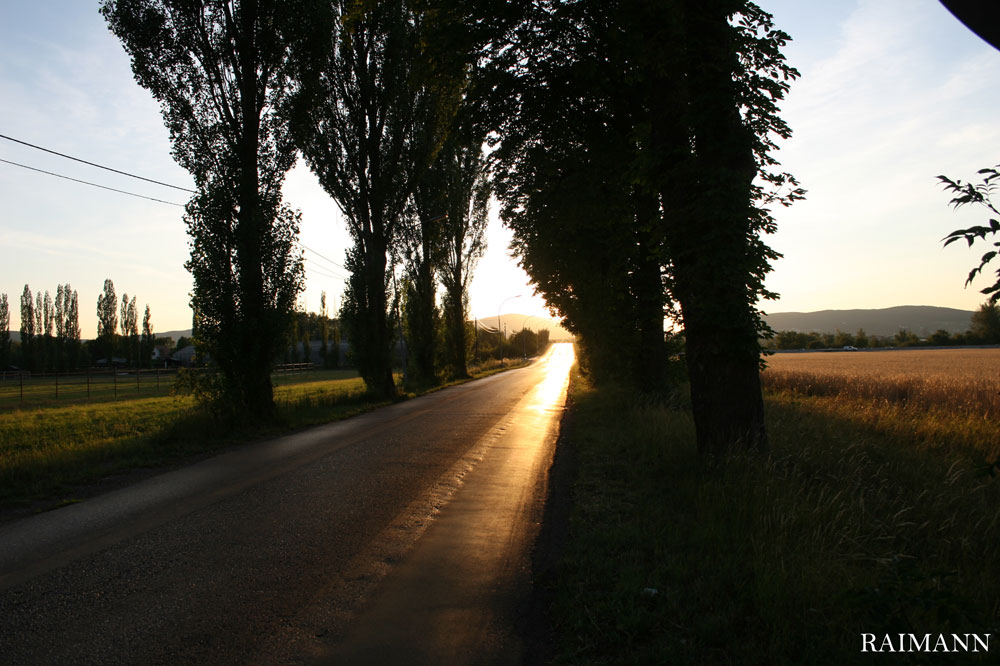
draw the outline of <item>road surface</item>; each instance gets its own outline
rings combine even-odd
[[[273,440],[253,444],[76,505],[0,526],[0,662],[6,664],[473,664],[517,664],[522,654],[514,620],[529,588],[529,550],[536,534],[572,357],[570,345],[555,345],[541,361],[527,367],[454,387],[344,421]]]

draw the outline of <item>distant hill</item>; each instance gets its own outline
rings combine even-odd
[[[182,337],[190,338],[192,334],[192,329],[188,329],[184,330],[177,330],[162,332],[154,331],[154,337],[169,337],[173,339],[175,343]]]
[[[973,312],[951,308],[930,306],[899,306],[882,309],[826,310],[805,313],[793,312],[766,314],[763,319],[776,331],[787,330],[801,332],[833,333],[838,330],[853,334],[860,328],[870,335],[891,336],[903,328],[923,338],[940,329],[946,330],[950,333],[962,333],[968,330]]]
[[[507,335],[511,335],[519,331],[523,328],[539,331],[545,329],[550,330],[550,340],[555,341],[573,341],[573,336],[555,320],[547,317],[531,316],[520,314],[504,314],[500,316],[500,327],[506,326]],[[497,326],[497,316],[489,316],[478,319],[479,326],[483,329],[496,330]]]

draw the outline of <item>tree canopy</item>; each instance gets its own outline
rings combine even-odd
[[[100,9],[130,56],[136,80],[158,100],[172,140],[174,159],[192,174],[198,191],[187,205],[185,218],[192,254],[186,266],[194,278],[192,304],[198,323],[198,341],[221,373],[225,405],[236,411],[267,419],[274,411],[270,370],[280,350],[296,296],[302,287],[301,255],[293,249],[300,219],[281,199],[281,184],[296,155],[287,121],[278,111],[289,93],[288,57],[302,37],[303,18],[308,20],[311,3],[270,0],[207,0],[193,4],[184,0],[105,0]]]

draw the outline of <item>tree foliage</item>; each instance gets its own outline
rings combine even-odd
[[[145,307],[142,324],[141,343],[140,348],[141,352],[140,357],[140,361],[143,366],[148,366],[151,360],[152,353],[155,345],[155,339],[150,307],[147,303]]]
[[[0,368],[6,368],[11,362],[11,340],[9,327],[10,323],[9,307],[8,298],[5,292],[0,295]]]
[[[976,340],[986,344],[1000,344],[1000,306],[992,300],[981,305],[972,315],[970,325],[970,335]]]
[[[115,349],[116,330],[118,325],[117,299],[112,279],[105,279],[103,291],[98,297],[97,304],[97,339],[103,348],[109,367],[112,363]]]
[[[943,240],[945,246],[959,240],[965,240],[970,248],[978,240],[984,240],[989,236],[993,237],[1000,229],[1000,211],[992,201],[992,197],[1000,180],[1000,164],[996,167],[980,169],[978,173],[983,176],[982,182],[976,184],[954,180],[942,175],[937,177],[943,184],[945,190],[955,194],[950,202],[956,209],[966,205],[978,206],[986,209],[988,215],[996,216],[989,219],[988,226],[978,225],[963,229],[958,229],[948,234]],[[981,257],[979,265],[970,271],[965,284],[970,285],[986,266],[995,259],[1000,251],[1000,242],[992,242],[993,248]],[[991,285],[982,289],[981,293],[990,295],[990,303],[996,303],[1000,298],[1000,269],[996,269],[996,281]]]
[[[185,209],[192,256],[186,264],[194,279],[192,306],[198,319],[198,341],[218,369],[226,407],[266,420],[274,410],[270,370],[281,347],[294,303],[302,284],[301,256],[293,250],[300,217],[281,201],[281,185],[296,156],[287,121],[278,112],[289,91],[287,61],[301,31],[302,15],[308,16],[310,3],[269,0],[207,0],[195,4],[184,0],[104,0],[101,11],[129,54],[136,80],[158,100],[173,143],[173,156],[193,177],[198,190]]]
[[[359,370],[370,391],[387,397],[396,393],[391,370],[391,347],[394,339],[389,293],[405,210],[419,176],[427,166],[457,100],[456,74],[450,61],[434,62],[421,50],[430,19],[411,3],[398,0],[370,3],[339,0],[322,25],[329,39],[317,41],[313,50],[299,62],[297,96],[290,108],[299,148],[312,171],[343,212],[353,241],[344,265],[351,272],[340,311]]]
[[[503,219],[515,230],[514,249],[537,288],[565,319],[565,325],[581,337],[585,359],[599,376],[621,378],[648,392],[666,382],[665,312],[683,323],[687,365],[700,450],[767,446],[758,374],[759,334],[765,329],[755,302],[769,295],[762,281],[776,255],[760,238],[775,228],[766,206],[776,201],[787,204],[803,195],[790,175],[773,172],[775,139],[790,134],[775,106],[797,74],[780,55],[788,36],[772,27],[770,16],[745,0],[674,0],[656,3],[621,0],[603,3],[534,3],[509,48],[501,49],[496,105],[509,104],[495,156]]]
[[[426,212],[437,211],[437,273],[444,290],[442,309],[443,339],[443,366],[452,377],[468,377],[467,365],[470,343],[468,332],[469,306],[468,288],[477,263],[485,251],[489,200],[492,191],[482,147],[485,139],[483,128],[475,125],[468,116],[470,104],[468,96],[464,112],[416,192],[416,199]]]

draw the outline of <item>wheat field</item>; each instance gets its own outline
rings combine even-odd
[[[935,350],[904,349],[884,351],[784,353],[767,356],[767,369],[761,374],[763,386],[770,391],[784,391],[813,396],[834,396],[934,410],[942,410],[989,418],[1000,418],[1000,349],[957,349]]]

